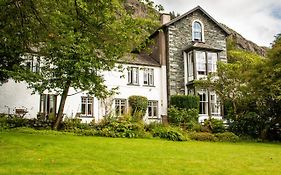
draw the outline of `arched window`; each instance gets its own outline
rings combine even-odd
[[[193,40],[196,41],[203,41],[203,27],[201,23],[197,21],[196,20],[193,24]]]

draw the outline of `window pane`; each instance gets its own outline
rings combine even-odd
[[[86,104],[82,104],[81,107],[81,114],[86,114]]]
[[[196,52],[196,58],[197,66],[197,70],[199,74],[206,74],[206,56],[205,52],[197,51]]]

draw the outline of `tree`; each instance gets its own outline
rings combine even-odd
[[[20,65],[23,59],[23,54],[26,53],[32,52],[32,47],[33,47],[31,43],[35,43],[36,38],[40,33],[39,31],[43,30],[45,26],[40,22],[42,22],[38,15],[38,12],[33,1],[34,0],[28,0],[24,1],[18,0],[1,0],[0,3],[0,57],[0,84],[6,82],[10,77],[10,72],[15,70],[15,65]]]
[[[41,93],[46,90],[54,91],[61,95],[61,99],[58,112],[54,126],[54,130],[58,128],[63,118],[63,111],[68,92],[70,87],[79,90],[85,91],[99,98],[103,98],[113,93],[104,84],[104,80],[100,72],[111,70],[115,65],[116,61],[141,43],[158,24],[151,19],[144,19],[132,16],[125,11],[123,0],[98,0],[94,1],[80,0],[68,0],[64,1],[50,0],[37,1],[34,5],[38,13],[37,15],[45,26],[45,30],[43,30],[34,44],[37,46],[35,50],[32,54],[25,54],[25,57],[32,57],[37,56],[40,63],[40,72],[33,72],[21,69],[13,77],[18,80],[23,80],[27,82],[31,88]]]

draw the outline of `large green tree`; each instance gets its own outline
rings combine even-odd
[[[63,111],[68,92],[70,87],[80,91],[85,91],[99,98],[103,98],[112,93],[104,84],[104,80],[100,72],[110,70],[115,66],[116,61],[136,47],[140,45],[149,34],[158,24],[153,18],[142,18],[134,17],[125,10],[124,0],[97,0],[93,1],[83,0],[67,0],[63,1],[51,0],[39,0],[33,2],[33,8],[37,10],[36,19],[40,19],[41,24],[45,27],[39,34],[31,31],[31,35],[35,35],[37,38],[33,45],[33,52],[26,53],[24,58],[31,57],[37,57],[40,64],[40,72],[34,72],[27,70],[20,69],[14,74],[14,78],[18,80],[23,80],[27,82],[31,88],[41,93],[46,90],[54,91],[61,95],[61,99],[58,112],[54,126],[54,130],[58,128],[63,118]]]

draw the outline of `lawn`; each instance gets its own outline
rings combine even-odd
[[[175,175],[179,174],[190,175],[241,175],[243,174],[248,175],[252,174],[261,175],[265,174],[272,175],[281,175],[281,144],[249,143],[221,143],[199,142],[190,141],[188,142],[176,142],[154,139],[131,139],[109,138],[96,137],[74,136],[70,134],[58,134],[54,132],[46,133],[37,133],[18,131],[5,131],[0,133],[0,174],[54,174],[58,175],[81,174],[156,174],[168,174]]]

